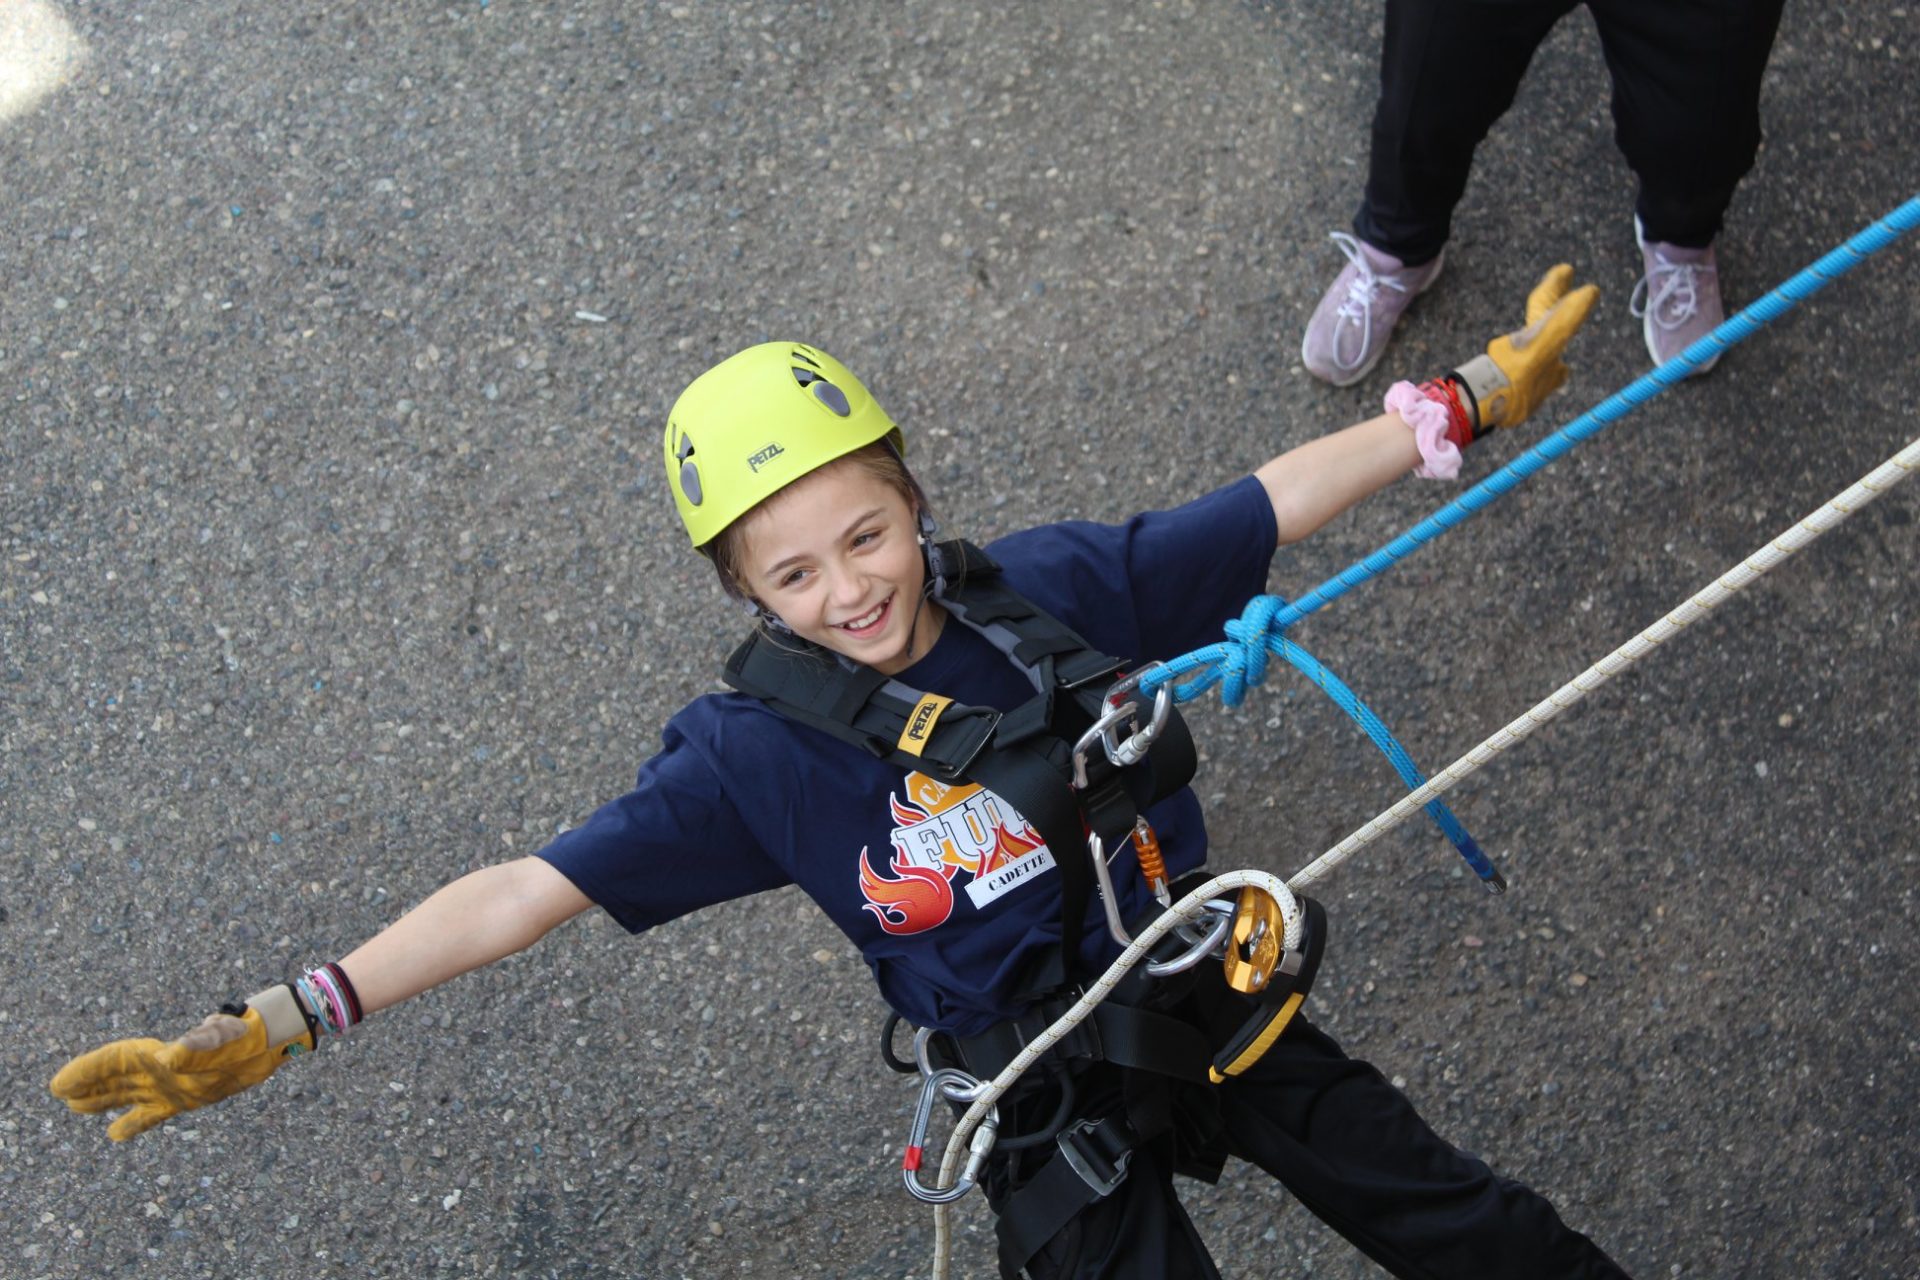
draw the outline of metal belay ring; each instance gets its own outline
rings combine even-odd
[[[1179,928],[1180,935],[1191,944],[1187,951],[1169,960],[1149,963],[1146,969],[1151,976],[1161,977],[1185,971],[1221,949],[1234,922],[1235,904],[1223,899],[1207,901],[1205,908],[1217,917],[1207,930]],[[1088,836],[1088,849],[1110,934],[1122,946],[1132,945],[1133,939],[1121,917],[1117,895],[1105,854],[1104,842],[1095,831]]]
[[[1170,976],[1193,968],[1204,960],[1222,953],[1223,947],[1235,922],[1237,909],[1235,903],[1222,899],[1212,899],[1205,903],[1206,910],[1216,916],[1211,927],[1204,932],[1187,925],[1175,925],[1175,932],[1190,941],[1189,950],[1167,961],[1150,961],[1146,967],[1148,974],[1154,977]]]

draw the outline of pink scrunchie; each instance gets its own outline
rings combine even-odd
[[[1392,385],[1386,395],[1384,405],[1388,411],[1397,413],[1412,430],[1423,464],[1415,469],[1415,474],[1423,478],[1449,480],[1457,477],[1462,458],[1459,448],[1446,438],[1450,422],[1448,410],[1444,405],[1428,398],[1411,382],[1401,381]]]

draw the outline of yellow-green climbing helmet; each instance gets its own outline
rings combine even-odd
[[[855,376],[831,356],[799,343],[777,342],[747,348],[708,370],[687,387],[671,409],[664,439],[664,465],[677,508],[694,547],[701,548],[742,515],[786,485],[845,454],[884,438],[904,453],[904,436]]]

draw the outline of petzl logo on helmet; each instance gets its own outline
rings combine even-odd
[[[897,742],[897,748],[916,757],[921,756],[937,722],[946,707],[951,704],[951,699],[935,694],[923,694],[908,718],[906,725]]]
[[[757,473],[765,464],[782,455],[785,451],[782,446],[777,443],[770,443],[765,446],[750,456],[747,461],[751,470]]]

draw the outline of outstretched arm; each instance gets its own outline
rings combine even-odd
[[[1273,504],[1281,546],[1305,538],[1334,517],[1422,463],[1426,474],[1451,476],[1461,451],[1486,431],[1521,424],[1568,376],[1561,355],[1599,296],[1593,285],[1571,288],[1572,268],[1564,264],[1551,268],[1528,296],[1525,328],[1495,339],[1485,351],[1445,378],[1417,389],[1401,384],[1388,393],[1390,413],[1309,442],[1275,458],[1255,471]]]
[[[477,870],[447,885],[340,961],[356,989],[367,1015],[530,946],[552,929],[593,905],[572,882],[542,859],[527,857]]]
[[[1255,471],[1272,501],[1281,546],[1306,538],[1337,515],[1401,477],[1422,461],[1412,432],[1398,414],[1387,414],[1318,438],[1270,460]]]
[[[565,876],[537,858],[525,858],[476,871],[446,886],[335,966],[325,966],[295,983],[272,987],[209,1017],[178,1040],[136,1039],[116,1041],[73,1059],[55,1076],[50,1089],[74,1110],[89,1113],[124,1111],[109,1127],[109,1137],[122,1142],[182,1112],[210,1104],[263,1081],[295,1054],[313,1049],[323,1027],[342,1029],[353,1020],[523,949],[591,904]]]

